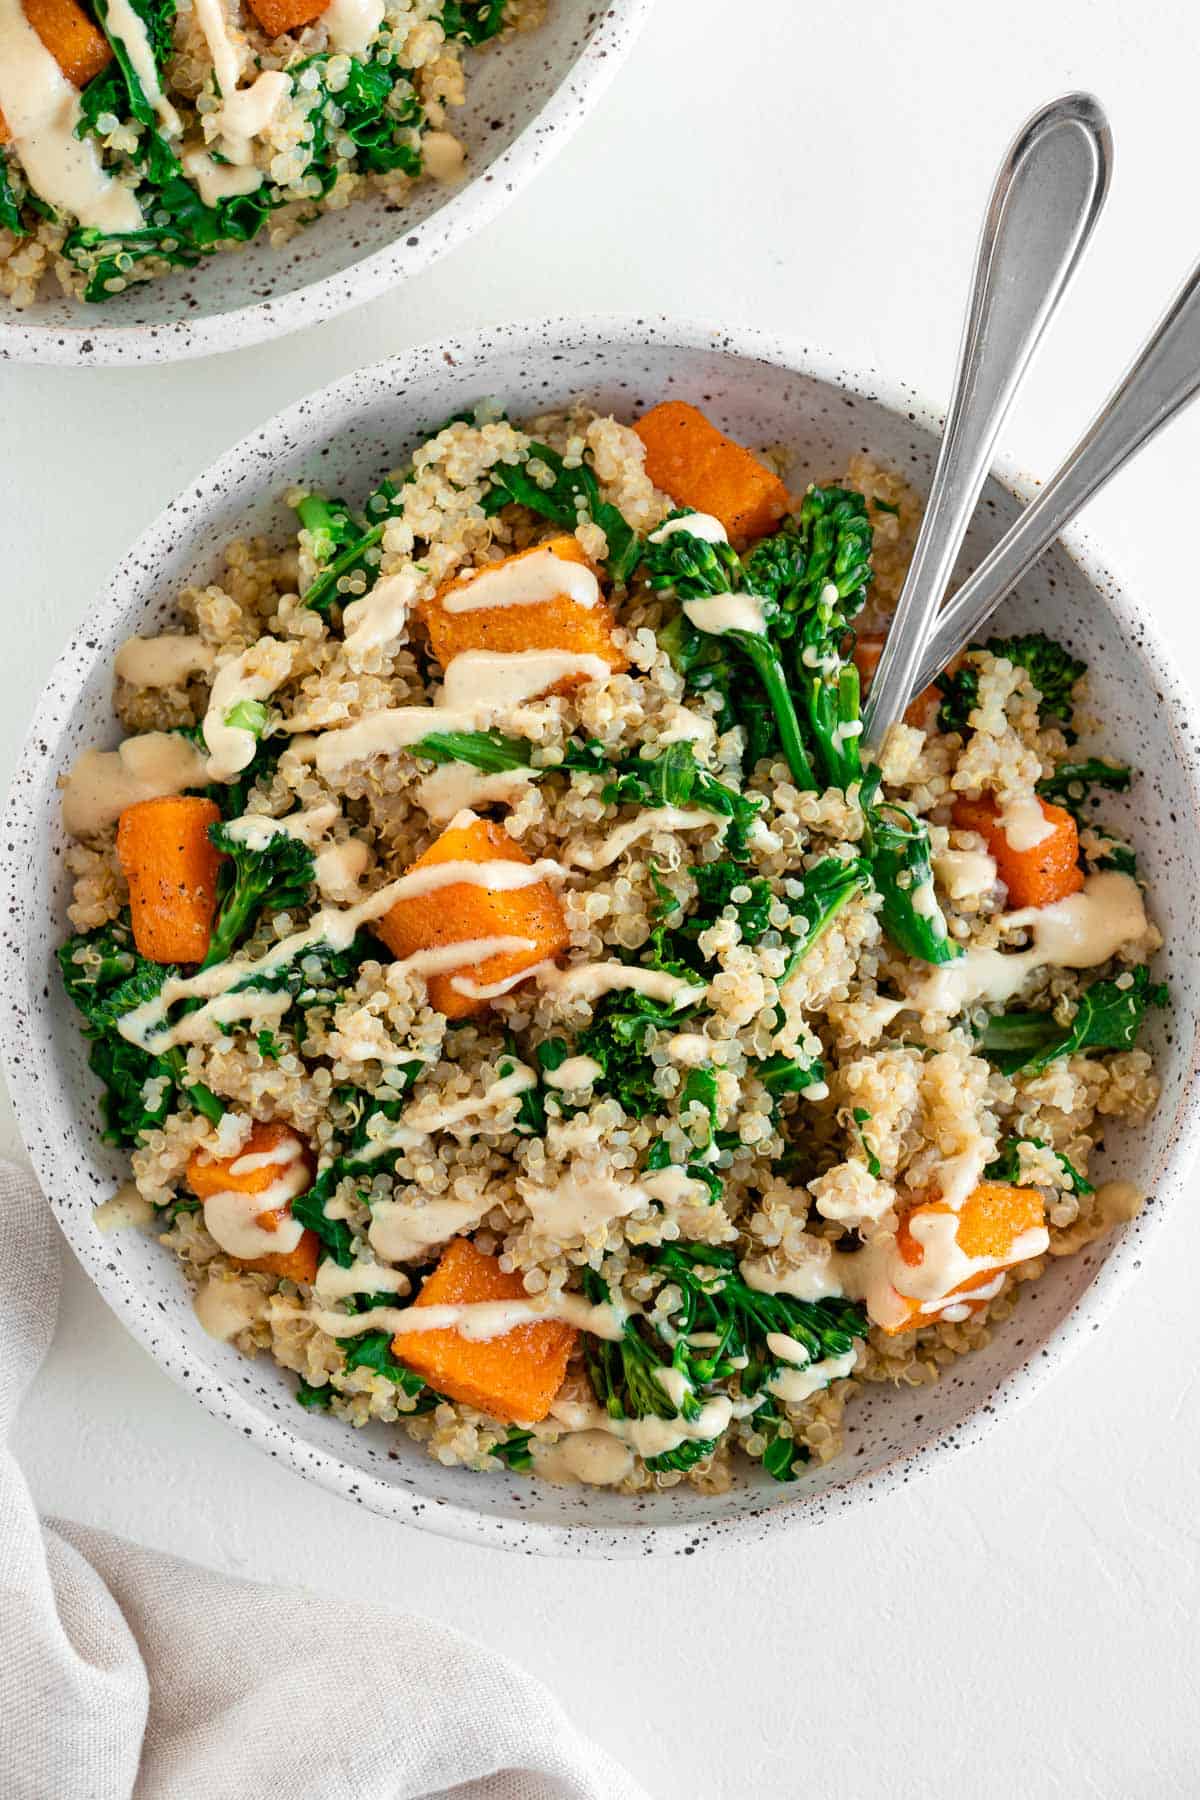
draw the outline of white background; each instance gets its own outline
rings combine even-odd
[[[792,1796],[1168,1796],[1200,1793],[1196,1634],[1200,1489],[1195,1268],[1200,1226],[1194,1213],[1173,1222],[1122,1313],[1022,1416],[1012,1417],[980,1449],[887,1501],[771,1545],[643,1564],[574,1565],[467,1548],[366,1515],[267,1461],[177,1390],[109,1314],[72,1263],[57,1340],[18,1438],[41,1505],[238,1573],[422,1611],[482,1637],[533,1669],[660,1800]],[[659,0],[648,29],[596,116],[504,218],[404,290],[309,333],[205,363],[125,371],[3,370],[5,608],[0,676],[0,753],[7,778],[42,680],[115,559],[188,477],[275,409],[356,365],[459,329],[543,313],[659,310],[717,323],[758,323],[944,397],[978,220],[994,166],[1021,118],[1056,91],[1087,85],[1105,101],[1116,133],[1116,176],[1104,225],[1005,440],[1030,472],[1051,470],[1200,251],[1195,97],[1200,25],[1192,0],[1007,0],[868,0],[826,7],[794,0]],[[1088,523],[1189,668],[1200,645],[1187,531],[1198,507],[1199,408],[1092,507]]]

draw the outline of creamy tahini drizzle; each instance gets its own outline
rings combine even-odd
[[[728,535],[721,521],[713,515],[697,512],[680,518],[668,520],[649,535],[649,542],[659,543],[675,533],[683,532],[707,543],[728,543]]]
[[[380,647],[399,639],[405,630],[412,608],[421,595],[426,579],[415,566],[410,564],[389,575],[382,577],[366,595],[352,601],[345,607],[343,616],[346,647],[353,659],[359,653]]]
[[[465,763],[453,762],[442,765],[416,783],[415,793],[418,802],[432,823],[445,824],[460,810],[495,804],[511,805],[518,801],[539,772],[528,768],[484,774]]]
[[[310,1185],[307,1164],[301,1159],[295,1159],[296,1143],[292,1142],[289,1161],[276,1181],[257,1193],[225,1191],[207,1197],[203,1203],[205,1226],[217,1244],[230,1255],[249,1260],[271,1253],[287,1254],[296,1248],[303,1233],[303,1225],[289,1213],[271,1230],[258,1223],[259,1215],[278,1211]]]
[[[494,998],[508,992],[519,983],[532,978],[548,993],[567,998],[594,999],[607,992],[622,990],[634,991],[677,1007],[699,1001],[707,995],[707,987],[694,985],[683,978],[668,973],[614,962],[584,964],[562,970],[552,961],[538,964],[498,983],[478,984],[467,977],[453,976],[452,984],[456,990],[473,999]]]
[[[617,826],[598,846],[590,847],[578,842],[567,845],[563,854],[563,863],[593,871],[610,866],[628,849],[643,838],[658,832],[690,830],[708,826],[720,827],[724,820],[706,809],[683,809],[670,805],[644,810],[631,819]]]
[[[739,591],[719,594],[682,602],[682,610],[693,625],[709,635],[723,635],[730,632],[739,631],[758,636],[765,635],[767,628],[762,599],[748,592]]]
[[[174,795],[205,784],[207,777],[207,758],[190,740],[179,733],[149,732],[125,739],[115,751],[88,750],[82,753],[63,784],[63,823],[70,836],[83,838],[95,835],[115,823],[126,808],[145,800]]]
[[[26,17],[20,0],[0,0],[0,108],[31,188],[42,200],[85,225],[108,233],[138,230],[143,224],[142,212],[130,188],[115,180],[103,168],[94,136],[75,136],[81,119],[80,96]]]
[[[521,605],[541,604],[565,597],[581,607],[593,608],[600,599],[600,586],[595,574],[587,565],[560,557],[548,547],[515,559],[510,559],[491,568],[485,568],[445,594],[440,603],[443,611],[453,614]]]
[[[629,1313],[611,1302],[591,1304],[578,1294],[562,1293],[547,1299],[517,1299],[394,1308],[375,1308],[366,1314],[352,1315],[318,1311],[313,1316],[318,1327],[332,1337],[358,1336],[364,1331],[381,1329],[398,1336],[452,1329],[469,1341],[491,1341],[524,1325],[558,1321],[612,1342],[620,1340]]]
[[[320,22],[325,25],[330,46],[334,49],[352,55],[362,55],[378,33],[385,11],[384,0],[332,0],[320,17]]]
[[[213,206],[228,198],[245,195],[256,191],[264,179],[263,172],[252,165],[219,164],[208,150],[197,147],[184,152],[180,160],[185,172],[195,184],[204,204]]]
[[[169,137],[179,137],[183,128],[178,113],[163,93],[153,50],[145,23],[127,0],[108,0],[104,28],[109,37],[119,39],[122,44],[147,100],[155,112],[162,132]]]
[[[360,881],[370,861],[370,851],[364,841],[352,837],[339,840],[328,839],[327,834],[342,814],[336,802],[327,802],[277,819],[265,814],[247,814],[228,822],[224,829],[235,840],[261,852],[277,836],[286,835],[304,843],[314,851],[314,876],[317,888],[323,898],[342,903],[350,903],[356,899]]]
[[[217,114],[211,115],[219,133],[218,149],[229,164],[244,167],[253,164],[255,138],[273,121],[292,89],[291,77],[280,71],[264,71],[244,90],[238,86],[243,59],[230,35],[222,0],[193,0],[194,12],[213,58],[215,78],[223,101]]]
[[[220,663],[210,691],[209,703],[201,729],[209,751],[208,776],[211,781],[231,781],[249,765],[255,753],[257,738],[251,730],[228,723],[228,714],[242,702],[261,702],[270,698],[292,670],[296,648],[266,636],[245,651]]]
[[[122,644],[116,655],[114,664],[116,675],[136,686],[161,689],[185,686],[193,675],[210,673],[215,661],[215,651],[198,636],[165,634],[149,638],[131,637]]]
[[[1054,826],[1046,817],[1040,801],[1035,794],[1011,797],[998,816],[998,822],[1011,849],[1017,852],[1025,852],[1033,849],[1054,833]]]
[[[906,1003],[920,1012],[951,1016],[980,1001],[999,1006],[1017,994],[1030,976],[1045,966],[1079,969],[1097,966],[1112,957],[1123,945],[1140,940],[1148,929],[1141,892],[1133,878],[1117,871],[1104,871],[1088,876],[1081,891],[1049,906],[1006,914],[999,922],[1004,929],[1029,928],[1034,939],[1030,948],[1016,953],[977,947],[920,979],[909,990]]]

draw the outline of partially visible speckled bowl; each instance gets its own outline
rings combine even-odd
[[[211,257],[198,268],[138,286],[101,305],[85,305],[60,295],[55,282],[34,307],[19,312],[0,296],[0,360],[72,365],[141,364],[194,357],[242,347],[313,325],[373,298],[417,273],[491,221],[568,138],[603,92],[636,38],[652,0],[552,0],[543,26],[494,47],[467,53],[468,101],[453,117],[453,131],[469,148],[469,177],[455,188],[427,180],[415,189],[411,203],[397,210],[379,196],[323,216],[277,250],[265,240]]]
[[[1159,1109],[1143,1131],[1110,1130],[1101,1168],[1136,1181],[1151,1197],[1137,1222],[1048,1271],[987,1349],[959,1362],[936,1387],[917,1391],[869,1390],[849,1407],[844,1456],[783,1489],[746,1464],[731,1492],[713,1497],[680,1487],[639,1499],[440,1467],[401,1434],[379,1425],[358,1432],[295,1404],[294,1378],[261,1359],[251,1362],[203,1334],[173,1257],[136,1230],[101,1236],[90,1213],[124,1175],[124,1159],[100,1144],[85,1049],[53,963],[69,893],[55,782],[83,747],[119,737],[110,707],[112,654],[126,635],[166,625],[180,585],[214,578],[223,539],[285,528],[284,488],[305,478],[353,496],[417,442],[422,425],[491,394],[518,417],[582,394],[621,417],[668,395],[691,399],[742,440],[792,445],[798,471],[824,477],[842,470],[850,453],[870,448],[925,486],[936,446],[935,418],[903,387],[764,338],[655,321],[606,321],[507,328],[417,350],[344,379],[298,403],[233,449],[160,516],[118,568],[48,682],[9,800],[4,837],[3,1049],[25,1141],[62,1228],[103,1295],[171,1376],[263,1450],[364,1506],[447,1534],[528,1552],[608,1556],[674,1552],[818,1522],[833,1511],[879,1495],[977,1439],[1097,1328],[1117,1295],[1127,1295],[1148,1241],[1179,1193],[1197,1144],[1199,952],[1193,914],[1200,881],[1199,720],[1148,621],[1081,537],[1049,554],[1001,616],[1005,629],[1045,627],[1086,654],[1108,750],[1142,771],[1129,802],[1112,801],[1149,877],[1154,912],[1167,937],[1160,970],[1171,982],[1174,1012],[1155,1014],[1150,1034],[1165,1085]],[[975,562],[1019,508],[1012,472],[990,480],[965,557]]]

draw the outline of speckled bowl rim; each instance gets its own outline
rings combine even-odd
[[[1145,1251],[1172,1209],[1200,1147],[1200,1030],[1191,1043],[1188,1073],[1159,1164],[1146,1184],[1156,1203],[1122,1229],[1090,1284],[1045,1340],[983,1397],[966,1417],[941,1428],[870,1474],[851,1474],[808,1501],[781,1490],[780,1502],[711,1521],[594,1526],[491,1517],[464,1505],[396,1487],[307,1443],[212,1372],[186,1383],[180,1371],[192,1360],[178,1341],[163,1355],[170,1322],[147,1312],[118,1280],[99,1234],[81,1229],[50,1199],[72,1248],[109,1305],[179,1385],[260,1448],[331,1491],[443,1536],[535,1554],[611,1558],[666,1553],[682,1555],[719,1543],[746,1543],[818,1523],[831,1511],[877,1499],[980,1442],[1004,1412],[1029,1400],[1098,1327],[1140,1268]],[[727,329],[661,317],[602,316],[510,325],[421,346],[341,378],[276,414],[185,487],[118,564],[94,612],[56,664],[32,724],[10,793],[1,874],[9,914],[18,913],[29,864],[23,845],[31,824],[20,825],[14,801],[30,780],[86,678],[76,669],[69,692],[55,690],[100,613],[120,611],[125,577],[136,579],[158,534],[173,522],[188,533],[209,499],[218,499],[252,452],[256,459],[303,436],[305,416],[356,395],[356,407],[367,408],[379,392],[404,391],[430,361],[476,360],[498,334],[506,347],[544,357],[558,350],[629,346],[719,352],[772,365],[880,404],[938,437],[943,418],[909,389],[785,338],[750,328]],[[1162,698],[1162,712],[1186,775],[1192,826],[1200,824],[1200,773],[1183,748],[1200,737],[1200,709],[1187,686],[1177,678],[1152,618],[1126,595],[1112,569],[1085,534],[1073,528],[1060,541],[1104,607],[1115,617],[1132,652],[1149,665]],[[49,1196],[56,1192],[56,1152],[23,1122],[37,1115],[38,1093],[28,1046],[29,1025],[10,1004],[0,1027],[0,1049],[26,1145]],[[0,993],[16,994],[25,984],[19,944],[7,933],[0,945]],[[1028,501],[1037,486],[1012,460],[1000,459],[991,472],[1011,492]]]
[[[81,306],[79,326],[25,324],[11,314],[0,316],[0,359],[49,366],[113,366],[181,361],[242,348],[302,330],[371,300],[420,272],[493,221],[567,142],[608,88],[649,15],[654,0],[605,0],[601,18],[568,74],[506,150],[420,224],[406,228],[401,217],[394,242],[339,271],[290,292],[203,317],[126,326],[97,325]]]

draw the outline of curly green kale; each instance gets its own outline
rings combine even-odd
[[[605,533],[607,548],[604,561],[610,579],[617,584],[627,583],[642,556],[642,542],[616,506],[603,500],[595,473],[587,462],[571,467],[548,445],[533,443],[524,462],[495,464],[490,471],[490,486],[482,499],[483,512],[490,517],[509,504],[520,504],[571,533],[582,522],[589,519]],[[545,469],[551,479],[544,484],[530,468],[531,463]]]
[[[506,0],[446,0],[439,17],[446,38],[460,41],[472,46],[478,46],[498,34],[504,26]]]
[[[1091,795],[1091,790],[1097,788],[1118,792],[1126,792],[1132,784],[1133,772],[1131,767],[1096,758],[1088,758],[1077,762],[1062,763],[1048,776],[1037,782],[1037,792],[1044,798],[1067,809],[1080,821],[1083,816],[1083,810]]]
[[[1153,983],[1145,964],[1124,975],[1095,982],[1081,994],[1074,1017],[1068,1026],[1059,1025],[1050,1011],[1015,1010],[993,1016],[984,1027],[979,1039],[984,1055],[1004,1073],[1037,1074],[1058,1059],[1086,1051],[1123,1050],[1133,1048],[1149,1007],[1166,1007],[1169,994],[1165,983]]]
[[[318,572],[302,597],[302,605],[324,617],[344,597],[338,583],[353,574],[362,577],[364,593],[370,591],[379,577],[380,547],[387,521],[403,509],[403,488],[386,479],[369,495],[362,520],[356,519],[344,503],[311,493],[302,497],[295,507],[302,526],[310,535],[310,546]]]
[[[1042,1138],[1018,1137],[1009,1136],[1002,1142],[998,1156],[984,1168],[984,1180],[1020,1186],[1022,1180],[1020,1150],[1021,1143],[1040,1149],[1050,1148]],[[1095,1188],[1079,1173],[1066,1155],[1057,1151],[1052,1152],[1072,1191],[1083,1197],[1095,1192]]]

